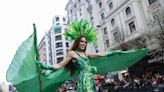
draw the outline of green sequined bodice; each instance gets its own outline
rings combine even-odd
[[[82,58],[79,54],[79,56],[74,64],[74,67],[79,71],[78,82],[77,88],[77,92],[96,92],[94,83],[93,78],[93,72],[92,74],[93,69],[92,68],[94,67],[90,66],[89,61],[90,60],[86,57],[87,58],[83,57]]]

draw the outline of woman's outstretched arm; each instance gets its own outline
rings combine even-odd
[[[94,58],[106,56],[108,54],[106,52],[103,52],[99,53],[87,53],[87,56],[90,58]]]
[[[69,60],[70,62],[74,54],[74,51],[69,51],[68,53],[60,63],[54,65],[54,69],[57,70],[64,66],[68,63],[69,63]]]
[[[106,56],[110,56],[118,54],[118,55],[123,52],[120,50],[115,50],[113,51],[104,52],[100,53],[91,53],[87,54],[89,58],[94,58]]]
[[[73,51],[69,51],[68,53],[60,63],[54,65],[50,65],[44,64],[40,62],[37,62],[42,69],[51,70],[57,70],[66,65],[72,58],[74,54],[74,52]]]

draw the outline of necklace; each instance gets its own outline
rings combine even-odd
[[[76,52],[77,54],[84,59],[87,59],[87,57],[84,51],[78,48],[77,47]],[[84,54],[82,57],[80,53]]]
[[[79,52],[84,52],[84,51],[78,48],[75,50]]]

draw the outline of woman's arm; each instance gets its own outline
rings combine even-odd
[[[93,58],[102,57],[108,55],[104,52],[100,52],[102,53],[87,53],[87,55],[89,58]]]
[[[106,56],[110,56],[115,55],[119,54],[118,55],[122,53],[122,51],[120,50],[113,50],[115,51],[111,51],[99,53],[92,53],[86,54],[89,56],[87,57],[94,58]]]
[[[74,52],[73,51],[69,51],[68,53],[60,63],[54,65],[54,69],[57,70],[66,65],[72,58],[74,54]]]
[[[74,53],[75,52],[72,51],[68,52],[68,53],[63,60],[59,63],[54,65],[50,65],[44,64],[38,61],[35,63],[38,63],[39,67],[43,68],[41,69],[52,70],[57,70],[66,65],[72,58],[74,54]]]

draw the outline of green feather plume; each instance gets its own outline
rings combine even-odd
[[[73,41],[77,39],[77,38],[81,36],[85,36],[87,38],[87,42],[89,43],[93,43],[96,42],[97,38],[96,37],[97,33],[92,26],[92,22],[88,22],[88,21],[84,19],[83,18],[80,22],[76,20],[71,23],[68,29],[64,34],[65,37],[69,40]]]

